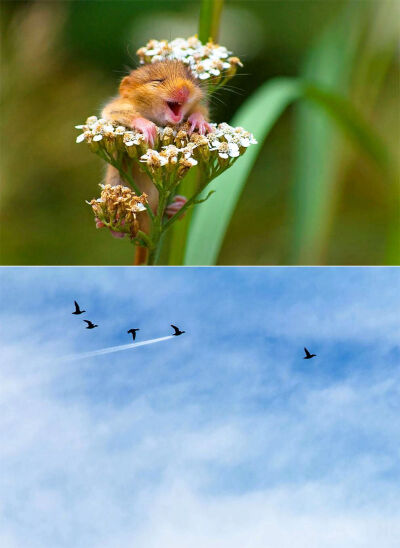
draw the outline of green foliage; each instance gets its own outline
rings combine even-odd
[[[199,21],[199,30],[198,34],[201,42],[206,43],[210,38],[215,41],[217,41],[219,32],[220,19],[223,6],[224,0],[202,0]]]
[[[239,0],[224,3],[222,43],[244,58],[245,70],[234,79],[232,89],[216,95],[212,110],[212,121],[231,120],[254,133],[260,145],[251,147],[235,165],[208,187],[217,191],[206,202],[195,206],[166,233],[160,264],[321,264],[397,264],[399,260],[399,189],[393,159],[399,135],[395,113],[398,106],[397,22],[393,2],[251,2]],[[95,196],[105,171],[102,163],[74,144],[73,126],[92,112],[96,113],[115,89],[127,66],[135,63],[135,50],[151,38],[168,38],[195,33],[200,15],[205,18],[214,2],[152,2],[13,2],[3,4],[2,38],[4,83],[2,91],[2,180],[0,250],[2,264],[126,264],[132,261],[132,249],[127,240],[114,240],[107,230],[95,230],[92,215],[83,202]],[[190,185],[196,186],[196,179],[185,178],[178,192],[190,197]],[[213,34],[211,19],[201,21],[201,33]],[[191,223],[188,245],[185,236]]]
[[[297,149],[295,179],[292,202],[294,221],[290,262],[310,264],[320,264],[323,260],[322,252],[326,247],[326,242],[336,202],[335,193],[339,192],[340,149],[336,131],[340,129],[374,161],[389,182],[392,166],[390,161],[388,147],[374,129],[358,112],[346,95],[360,37],[365,29],[365,20],[361,18],[358,25],[354,25],[354,6],[350,5],[333,24],[310,51],[305,67],[303,80],[275,79],[265,84],[249,99],[245,102],[237,113],[231,124],[250,127],[259,141],[259,147],[249,151],[230,171],[214,181],[212,188],[218,192],[209,203],[195,212],[188,239],[184,264],[216,264],[225,235],[244,187],[268,133],[283,111],[294,100],[302,98],[297,119]],[[271,180],[265,184],[274,184]]]
[[[353,100],[349,99],[353,83],[352,79],[358,65],[363,63],[363,39],[369,29],[368,21],[371,16],[376,17],[381,7],[367,6],[356,19],[358,6],[351,2],[318,38],[307,53],[301,76],[311,84],[307,90],[307,96],[312,102],[301,103],[297,110],[295,129],[296,141],[296,151],[294,169],[294,183],[292,189],[292,208],[294,220],[288,262],[295,264],[320,264],[325,262],[329,238],[342,188],[341,180],[350,156],[339,136],[335,122],[339,123],[352,141],[358,142],[381,169],[380,178],[384,174],[388,181],[389,157],[388,146],[375,133],[371,126],[358,116]]]
[[[227,172],[219,177],[207,188],[216,191],[209,201],[201,206],[194,212],[189,234],[185,260],[185,265],[210,265],[215,264],[225,233],[241,193],[261,149],[264,141],[272,127],[286,107],[299,96],[301,90],[297,81],[289,79],[277,79],[262,86],[242,106],[232,121],[233,126],[251,127],[258,141],[258,145],[250,148],[243,157]]]
[[[381,139],[357,112],[348,100],[317,86],[310,85],[300,80],[279,78],[265,84],[251,97],[243,105],[232,122],[233,125],[251,127],[259,142],[258,146],[247,151],[245,156],[228,171],[216,179],[209,187],[217,192],[208,203],[195,211],[190,229],[185,259],[186,265],[211,265],[215,264],[228,226],[238,201],[264,141],[274,124],[288,105],[298,99],[306,99],[328,114],[332,121],[345,131],[354,142],[384,170],[388,170],[389,164],[387,149]],[[264,184],[273,184],[273,181],[266,180]]]

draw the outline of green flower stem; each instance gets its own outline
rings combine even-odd
[[[148,252],[146,265],[152,266],[153,265],[156,263],[158,253],[158,249],[153,247],[149,248]]]
[[[145,246],[151,248],[152,244],[151,240],[147,234],[142,231],[139,230],[136,236],[137,237],[130,240],[136,245],[143,245],[143,241],[145,244]]]
[[[197,191],[191,198],[187,200],[180,210],[176,213],[163,225],[162,230],[164,232],[170,228],[174,222],[180,218],[187,210],[191,206],[196,204],[198,198],[205,187],[211,180],[207,178],[205,178],[203,173],[199,170],[199,182],[201,183]]]
[[[185,244],[192,215],[192,211],[190,209],[185,216],[180,219],[179,223],[174,224],[173,228],[169,234],[169,246],[168,265],[179,265],[183,264],[185,249]],[[197,168],[191,168],[179,186],[178,193],[186,196],[190,196],[196,191],[197,177]]]
[[[170,190],[165,190],[159,189],[159,200],[156,214],[152,220],[152,223],[150,239],[151,244],[147,246],[149,250],[147,258],[147,265],[154,265],[156,262],[160,251],[161,245],[161,241],[164,229],[163,228],[163,220],[170,193]]]
[[[159,202],[156,216],[154,217],[151,230],[150,240],[147,245],[149,251],[147,259],[147,265],[155,265],[160,251],[162,238],[166,231],[192,206],[199,202],[199,195],[208,183],[209,179],[203,174],[201,174],[200,181],[200,185],[197,191],[182,207],[182,208],[167,221],[163,225],[163,220],[166,206],[168,202],[170,191],[166,190],[159,190]]]
[[[202,0],[200,12],[199,28],[198,32],[200,42],[206,43],[210,38],[214,41],[217,41],[218,37],[220,20],[223,4],[223,0]]]
[[[199,39],[205,44],[210,38],[217,42],[223,4],[223,0],[202,0],[201,4],[198,31]],[[169,264],[174,264],[178,265],[183,264],[184,257],[191,219],[192,214],[192,210],[189,210],[186,215],[179,224],[175,226],[171,236]],[[182,193],[187,196],[193,196],[195,193],[197,198],[199,192],[199,182],[193,173],[183,180],[182,189]],[[168,228],[174,223],[167,222]],[[176,222],[173,216],[170,221]],[[181,217],[182,207],[180,214],[177,218]]]

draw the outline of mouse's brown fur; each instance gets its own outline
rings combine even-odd
[[[187,119],[192,122],[192,126],[199,129],[200,133],[205,133],[208,129],[208,109],[203,103],[204,95],[202,90],[188,67],[179,61],[168,60],[144,65],[133,71],[122,79],[119,88],[119,95],[107,104],[102,111],[102,117],[116,123],[139,130],[143,133],[150,146],[153,144],[156,133],[156,126],[175,125]],[[149,177],[140,170],[135,162],[132,174],[139,189],[147,194],[150,206],[155,212],[158,205],[158,192]],[[109,164],[106,175],[106,183],[114,185],[122,183],[119,172]],[[144,264],[146,255],[146,251],[139,247],[134,264]],[[149,222],[148,215],[143,213],[140,229],[148,233],[149,229]]]

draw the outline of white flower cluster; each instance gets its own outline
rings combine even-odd
[[[189,169],[199,163],[211,173],[218,169],[219,172],[229,167],[230,161],[242,155],[249,146],[257,143],[253,135],[241,127],[233,127],[226,123],[210,124],[213,130],[204,136],[196,132],[190,133],[190,125],[186,122],[173,127],[169,126],[157,128],[157,136],[153,148],[149,148],[142,133],[128,129],[122,126],[116,126],[106,120],[91,115],[84,124],[75,127],[84,131],[76,139],[76,143],[87,142],[94,152],[104,149],[110,154],[117,152],[126,152],[130,158],[135,158],[147,167],[157,182],[162,180],[165,175],[175,174],[175,181],[178,182]]]
[[[82,129],[83,131],[76,139],[76,144],[85,141],[89,143],[98,142],[105,140],[116,140],[118,137],[123,138],[127,146],[138,145],[144,142],[144,136],[139,132],[129,131],[123,126],[116,126],[106,119],[100,118],[99,119],[95,116],[91,116],[86,120],[85,124],[77,125],[74,127],[77,129]]]
[[[213,79],[214,82],[221,81],[221,77],[228,78],[232,77],[235,73],[238,66],[243,66],[239,58],[235,57],[230,57],[231,52],[224,47],[209,41],[205,46],[195,35],[187,39],[177,38],[171,41],[163,40],[150,40],[145,47],[140,48],[137,52],[141,63],[152,63],[168,59],[179,60],[188,65],[195,76],[201,80]]]
[[[192,157],[193,151],[195,147],[189,146],[179,148],[174,145],[165,145],[160,152],[153,149],[149,149],[146,154],[145,154],[140,157],[140,161],[146,163],[150,166],[162,167],[169,164],[174,165],[178,163],[178,161],[183,163],[185,162],[192,166],[197,165],[198,162]]]
[[[226,123],[220,123],[216,128],[214,133],[210,135],[211,151],[217,151],[219,157],[225,159],[238,157],[246,149],[252,144],[257,144],[257,142],[253,135],[240,126],[235,128]]]

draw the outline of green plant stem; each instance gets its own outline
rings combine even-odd
[[[213,41],[217,41],[218,37],[221,14],[223,6],[223,0],[202,0],[200,12],[199,27],[198,33],[200,41],[206,43],[211,38]]]
[[[202,0],[200,10],[198,33],[200,40],[205,44],[210,38],[216,42],[218,37],[221,15],[223,7],[223,0]],[[170,240],[170,249],[169,264],[179,265],[183,264],[189,231],[190,224],[192,219],[193,209],[190,209],[179,223],[175,225]],[[199,182],[193,170],[184,180],[179,190],[186,196],[198,196],[199,192]],[[167,223],[169,228],[172,225]]]
[[[159,192],[159,200],[158,204],[157,213],[152,221],[151,235],[150,238],[151,243],[148,247],[149,251],[147,259],[147,265],[153,265],[156,263],[160,250],[162,237],[164,232],[163,219],[170,192],[165,190]]]
[[[180,218],[187,210],[190,206],[194,205],[201,192],[204,188],[202,186],[201,190],[194,195],[188,200],[187,201],[178,212],[173,215],[164,225],[162,229],[163,233],[164,232],[170,228],[174,222]]]
[[[204,202],[212,195],[214,191],[210,191],[202,200],[200,196],[207,185],[212,180],[219,174],[219,168],[212,170],[211,177],[206,175],[204,171],[198,171],[197,176],[197,189],[194,193],[181,208],[178,212],[173,215],[168,221],[163,224],[163,219],[170,192],[160,192],[159,197],[159,203],[156,216],[153,221],[149,249],[148,260],[147,264],[152,265],[156,263],[160,250],[162,238],[167,230],[172,227],[175,222],[180,219],[186,214],[186,217],[192,212],[188,209],[198,203]]]

